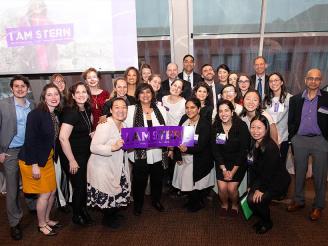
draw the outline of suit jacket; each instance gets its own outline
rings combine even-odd
[[[193,71],[193,87],[195,87],[199,82],[203,81],[203,79],[200,74],[197,73]],[[183,72],[182,72],[178,74],[178,77],[181,79],[183,79]]]
[[[12,140],[17,133],[17,124],[16,109],[14,99],[14,97],[10,97],[4,99],[0,101],[0,153],[8,152],[7,151],[9,146]],[[30,108],[33,109],[34,107],[34,103],[30,101]]]
[[[164,96],[169,95],[170,93],[170,84],[168,79],[166,80],[165,80],[161,83],[161,87],[158,93],[158,97],[161,98]],[[183,80],[183,84],[184,88],[182,94],[183,97],[187,100],[191,95],[191,86],[190,82]]]
[[[304,102],[304,98],[302,98],[302,93],[300,93],[290,98],[289,106],[288,119],[288,125],[289,139],[290,141],[292,137],[297,134],[300,125],[302,113],[303,106]],[[321,90],[320,89],[321,95],[322,96],[318,96],[317,112],[317,122],[320,129],[324,138],[328,141],[328,114],[326,113],[320,112],[318,111],[321,107],[321,109],[325,109],[327,113],[328,105],[328,92]]]
[[[210,173],[214,165],[211,148],[210,149],[211,135],[211,124],[206,118],[200,117],[199,121],[196,128],[195,133],[199,135],[198,142],[192,147],[188,147],[186,153],[193,155],[193,182],[197,182]],[[181,152],[176,146],[174,149],[174,160],[178,161],[182,160]],[[181,118],[179,125],[181,126],[187,119]]]
[[[264,91],[265,95],[268,95],[269,93],[269,76],[265,74],[265,80]],[[257,88],[255,88],[256,82],[256,74],[253,74],[250,78],[250,87],[253,89],[257,90]]]
[[[34,109],[28,114],[26,127],[25,138],[25,142],[19,153],[18,158],[21,160],[25,161],[27,165],[37,164],[41,167],[44,167],[48,159],[51,149],[53,149],[55,145],[55,141],[54,138],[55,132],[51,116],[49,112],[42,111],[39,109]]]

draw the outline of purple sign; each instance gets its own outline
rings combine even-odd
[[[187,126],[159,126],[157,127],[144,127],[126,128],[122,128],[121,135],[124,142],[124,149],[146,148],[159,147],[174,147],[183,144],[187,146],[194,146],[194,128]]]
[[[74,34],[74,28],[73,24],[55,24],[51,25],[29,26],[22,27],[12,28],[6,28],[6,33],[7,43],[8,47],[24,46],[40,44],[57,43],[65,43],[73,40]]]

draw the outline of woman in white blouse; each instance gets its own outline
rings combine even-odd
[[[288,119],[289,101],[292,95],[286,91],[285,81],[280,73],[276,72],[269,75],[269,94],[265,97],[264,102],[265,111],[270,114],[277,127],[279,135],[280,152],[283,163],[286,163],[287,156],[289,144],[288,143]]]
[[[150,176],[151,195],[152,205],[155,209],[161,212],[165,210],[160,202],[162,190],[162,182],[164,170],[162,163],[162,148],[149,148],[147,149],[131,149],[128,154],[129,160],[133,163],[132,184],[132,188],[134,204],[134,215],[138,216],[141,215],[144,201],[144,196],[148,178]],[[128,107],[128,113],[126,121],[127,127],[148,127],[166,125],[167,120],[166,109],[162,106],[157,105],[156,102],[155,94],[150,84],[141,83],[137,86],[135,96],[137,101],[136,105],[132,105]]]
[[[119,220],[120,216],[117,216],[118,208],[123,207],[128,205],[130,194],[130,181],[128,164],[124,157],[124,151],[121,149],[124,143],[121,137],[121,128],[124,127],[123,121],[127,118],[127,102],[122,98],[114,98],[111,105],[110,111],[112,116],[107,118],[106,122],[97,126],[90,148],[92,153],[88,162],[87,177],[87,205],[93,207],[98,207],[104,211],[103,224],[112,228],[116,228],[120,226]]]

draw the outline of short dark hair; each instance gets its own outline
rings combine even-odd
[[[208,66],[212,67],[213,71],[214,70],[213,66],[210,64],[204,64],[201,66],[201,70],[200,70],[202,74],[202,72],[204,67]]]
[[[230,67],[229,69],[228,65],[224,64],[222,64],[218,66],[216,72],[217,74],[219,71],[219,69],[223,69],[227,71],[229,74],[230,72]]]
[[[189,57],[192,58],[193,63],[194,61],[194,57],[190,54],[188,54],[183,57],[183,61],[187,58]]]
[[[118,97],[116,97],[110,100],[111,103],[110,104],[110,109],[114,108],[113,107],[114,102],[119,101],[124,101],[125,105],[128,106],[126,100],[124,98]]]
[[[185,105],[189,102],[191,102],[197,106],[197,108],[201,108],[201,103],[199,99],[195,97],[190,97],[192,98],[187,99],[185,103]]]
[[[10,87],[13,88],[13,85],[16,80],[20,80],[23,81],[24,84],[29,88],[30,88],[30,83],[27,77],[26,77],[22,75],[17,75],[13,76],[10,82]]]

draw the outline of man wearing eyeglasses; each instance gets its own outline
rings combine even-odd
[[[315,221],[319,219],[325,206],[325,199],[327,178],[328,156],[328,92],[319,89],[322,80],[321,71],[315,68],[308,71],[305,80],[305,90],[301,93],[292,97],[290,103],[288,123],[289,139],[291,141],[294,152],[295,162],[295,192],[293,202],[287,206],[287,211],[292,212],[305,207],[304,190],[304,186],[309,155],[313,156],[313,175],[314,181],[315,197],[309,219]]]

